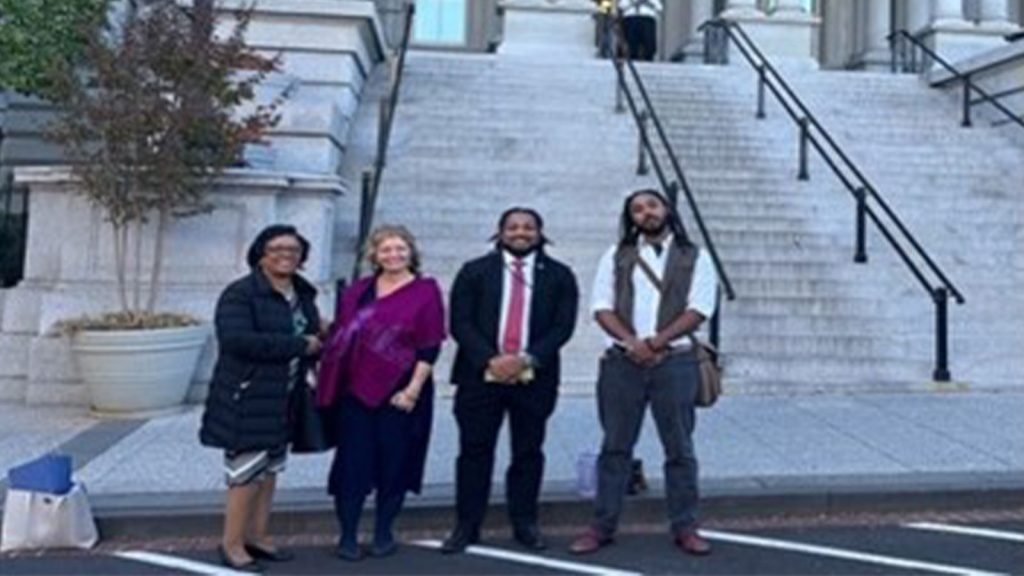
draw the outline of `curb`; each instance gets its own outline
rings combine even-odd
[[[1024,509],[1024,477],[1015,472],[861,476],[765,477],[742,480],[725,479],[704,481],[701,516],[707,519],[729,519],[777,516],[825,517],[861,513],[908,513],[934,509],[943,513],[972,510]],[[94,495],[91,499],[96,520],[105,541],[212,536],[221,534],[224,491],[212,492]],[[315,489],[282,490],[276,495],[273,517],[274,532],[281,535],[334,534],[337,529],[332,502],[324,491]],[[410,500],[395,526],[400,531],[446,533],[454,524],[454,490],[451,485],[426,487],[424,494]],[[540,516],[545,529],[576,529],[592,521],[593,504],[571,491],[569,485],[550,483],[541,498]],[[663,490],[657,479],[645,495],[627,497],[622,523],[664,524]],[[503,500],[493,496],[484,530],[507,530]],[[502,486],[496,485],[492,492],[495,496],[503,494]],[[372,497],[366,502],[372,511]]]

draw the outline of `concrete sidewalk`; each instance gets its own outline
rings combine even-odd
[[[1024,392],[957,392],[898,394],[724,397],[715,408],[700,411],[696,438],[706,515],[787,512],[827,513],[845,509],[909,506],[975,506],[1024,506]],[[193,531],[216,532],[223,498],[220,452],[201,447],[196,439],[201,409],[195,406],[180,414],[147,421],[102,421],[91,418],[83,409],[0,405],[0,469],[5,469],[50,450],[58,448],[74,455],[78,479],[87,485],[97,514],[111,535],[130,528],[134,535],[168,529],[166,517],[191,518]],[[546,445],[547,463],[543,496],[549,517],[572,522],[585,520],[590,508],[575,492],[577,459],[581,453],[597,451],[601,439],[593,397],[564,396],[550,422]],[[449,398],[438,400],[424,493],[408,501],[429,526],[447,524],[451,515],[457,435]],[[294,526],[330,524],[330,502],[323,491],[331,455],[293,456],[281,479],[278,509],[296,515]],[[660,517],[661,455],[653,424],[648,416],[637,452],[654,489],[638,508]],[[500,503],[508,440],[502,436],[492,500]],[[502,514],[490,514],[500,524]],[[172,534],[184,529],[175,523]]]

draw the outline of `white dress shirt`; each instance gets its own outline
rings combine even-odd
[[[525,352],[529,343],[529,321],[531,310],[534,279],[534,269],[536,258],[536,251],[522,258],[523,262],[523,275],[525,282],[523,315],[522,319],[523,325],[521,331],[521,352]],[[502,249],[503,267],[503,285],[497,348],[500,353],[504,353],[502,344],[507,324],[508,309],[511,296],[515,256]]]
[[[641,339],[656,336],[657,324],[661,295],[638,264],[631,275],[634,292],[633,323],[636,336]],[[688,310],[693,310],[708,319],[712,316],[715,309],[717,293],[717,277],[712,260],[703,249],[698,249],[698,256],[695,263],[692,282],[688,297]],[[591,313],[595,314],[600,311],[615,311],[615,256],[618,246],[613,244],[602,257],[594,281],[591,300]],[[638,241],[638,255],[646,261],[659,280],[664,279],[672,235],[668,235],[662,242],[663,248],[659,256],[642,235]],[[683,337],[671,342],[672,346],[685,347],[689,345],[688,338]],[[607,339],[609,345],[616,342],[609,335]]]
[[[622,16],[644,16],[657,18],[663,8],[660,0],[619,0],[618,4],[619,12]]]

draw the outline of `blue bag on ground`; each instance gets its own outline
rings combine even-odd
[[[72,487],[72,458],[68,455],[51,453],[8,470],[8,484],[11,489],[48,493],[58,495],[68,494]]]

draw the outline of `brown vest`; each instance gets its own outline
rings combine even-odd
[[[658,308],[657,329],[660,331],[685,312],[689,304],[689,296],[698,250],[692,246],[681,248],[673,240],[668,247],[668,257],[663,275],[661,279],[663,291]],[[626,246],[617,248],[614,258],[615,312],[631,331],[635,331],[633,320],[634,296],[633,275],[639,256],[637,246]],[[643,281],[648,281],[645,276]]]

